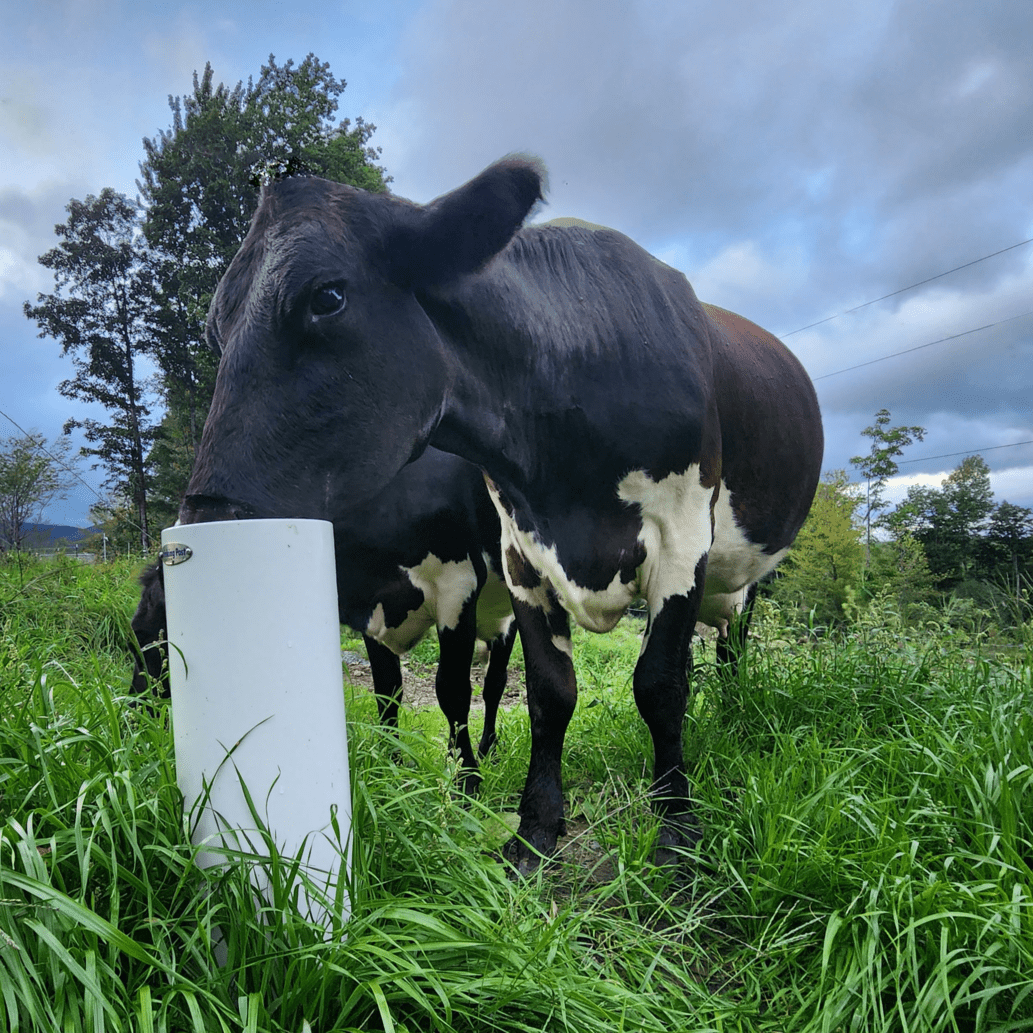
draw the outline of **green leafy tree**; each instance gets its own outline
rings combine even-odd
[[[849,593],[859,585],[864,558],[864,548],[857,516],[862,500],[844,470],[836,470],[826,473],[818,488],[808,516],[785,563],[776,586],[776,595],[812,614],[821,623],[834,623],[841,619]]]
[[[978,549],[977,560],[981,575],[984,579],[1006,583],[1016,598],[1020,596],[1022,579],[1033,571],[1033,510],[1002,501],[992,512]]]
[[[850,463],[857,468],[866,482],[863,519],[866,530],[866,567],[871,564],[871,531],[873,514],[880,514],[886,507],[885,490],[888,479],[896,475],[899,469],[896,459],[903,454],[903,450],[917,440],[924,441],[925,428],[918,426],[905,426],[889,427],[891,415],[888,409],[881,409],[875,415],[875,423],[864,429],[861,435],[872,439],[869,454],[851,457]]]
[[[105,498],[91,507],[90,512],[91,526],[97,529],[97,534],[86,541],[86,547],[96,555],[111,560],[118,556],[139,555],[141,548],[132,500],[111,491]]]
[[[918,604],[931,604],[936,597],[934,580],[923,546],[913,535],[905,531],[900,537],[887,542],[877,542],[873,544],[871,556],[871,571],[865,587],[873,596],[882,593],[890,595],[896,604],[897,611],[906,621]]]
[[[105,482],[131,500],[143,549],[149,548],[147,500],[149,477],[147,456],[155,433],[151,418],[146,364],[140,360],[155,348],[154,271],[146,244],[139,232],[139,205],[108,187],[98,195],[68,202],[68,220],[55,228],[61,242],[39,258],[40,263],[54,272],[56,293],[37,295],[37,304],[24,303],[25,316],[37,323],[40,337],[61,341],[62,353],[72,358],[76,376],[58,386],[65,397],[101,404],[109,413],[109,423],[91,419],[66,421],[65,432],[81,426],[90,445],[81,450],[83,455],[96,457],[110,474]]]
[[[994,506],[988,466],[980,455],[965,458],[941,483],[941,487],[912,486],[899,506],[884,521],[897,540],[906,532],[914,536],[923,546],[931,570],[940,588],[948,591],[967,579],[977,575],[983,535]]]
[[[75,477],[70,442],[63,438],[48,444],[44,436],[35,431],[19,436],[13,436],[0,441],[0,552],[9,550],[20,551],[34,524],[43,522],[45,511],[50,504],[65,497]]]
[[[256,79],[230,87],[216,83],[210,63],[194,78],[192,94],[170,99],[173,126],[144,142],[145,156],[138,185],[147,207],[143,231],[157,258],[156,313],[161,342],[154,355],[160,367],[166,412],[154,457],[156,504],[163,514],[174,512],[187,481],[213,390],[217,360],[202,346],[207,309],[218,282],[246,233],[264,180],[287,172],[304,171],[373,191],[384,191],[387,179],[377,161],[380,152],[367,144],[376,127],[360,119],[335,121],[338,101],[347,84],[333,76],[328,65],[311,54],[297,66],[290,60],[279,66],[272,55]]]

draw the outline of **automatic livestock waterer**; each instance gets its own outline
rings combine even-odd
[[[204,846],[197,859],[203,867],[223,863],[228,851],[255,855],[254,885],[260,892],[266,888],[260,857],[268,855],[259,824],[272,836],[282,856],[295,857],[302,848],[307,876],[334,896],[342,860],[350,870],[351,801],[343,692],[332,524],[315,520],[247,520],[180,525],[162,532],[177,777],[195,844]],[[299,900],[317,922],[327,919],[326,913],[302,891]],[[257,823],[241,786],[245,785],[260,819]]]

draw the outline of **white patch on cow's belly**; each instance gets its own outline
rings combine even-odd
[[[696,566],[712,542],[710,509],[714,490],[700,485],[698,463],[655,482],[645,471],[632,471],[617,485],[619,499],[638,507],[643,523],[637,539],[646,547],[646,558],[635,579],[624,583],[617,569],[610,584],[603,590],[588,590],[570,579],[562,568],[555,545],[544,545],[534,536],[520,530],[504,509],[492,484],[488,487],[501,519],[503,555],[513,546],[555,591],[564,607],[582,627],[599,632],[610,631],[637,596],[644,595],[655,617],[669,596],[688,593],[694,586]],[[548,608],[544,586],[532,590],[512,583],[508,569],[506,578],[515,597],[535,606]]]
[[[431,553],[416,567],[402,568],[413,585],[423,593],[424,600],[421,606],[409,612],[399,626],[391,627],[387,626],[382,603],[377,605],[364,633],[397,654],[405,653],[433,626],[443,629],[454,629],[458,624],[463,605],[477,592],[477,577],[472,560],[442,561]]]
[[[594,632],[606,632],[612,630],[637,595],[635,582],[622,583],[619,570],[605,589],[591,590],[579,585],[567,576],[560,563],[555,546],[543,546],[536,538],[521,531],[508,517],[503,523],[503,545],[514,544],[518,551],[542,577],[543,583],[540,588],[531,590],[511,583],[507,568],[507,582],[515,597],[549,612],[550,606],[546,594],[546,586],[552,586],[562,606],[582,627]]]
[[[692,464],[683,473],[673,473],[656,482],[644,471],[632,471],[618,485],[618,495],[624,501],[638,505],[642,522],[639,538],[646,550],[646,559],[640,570],[640,589],[654,618],[659,613],[667,599],[675,595],[687,595],[695,586],[696,568],[701,558],[711,547],[711,506],[715,489],[700,485],[698,464]]]
[[[546,590],[551,584],[565,609],[587,630],[609,631],[636,597],[644,595],[653,619],[658,615],[668,597],[687,594],[695,587],[696,568],[704,553],[709,553],[703,597],[698,620],[724,632],[733,614],[742,610],[748,587],[776,567],[788,550],[766,555],[762,546],[749,541],[734,519],[729,492],[723,482],[711,515],[714,490],[700,484],[698,463],[655,482],[645,471],[632,471],[616,486],[619,499],[637,506],[643,523],[637,539],[645,546],[646,557],[635,581],[624,583],[617,572],[607,589],[593,592],[576,584],[564,573],[554,545],[545,546],[534,536],[519,529],[502,504],[495,486],[488,481],[489,492],[501,519],[503,557],[512,546],[541,575],[544,585],[533,589],[513,584],[507,566],[506,579],[513,596],[531,605],[548,609]]]
[[[773,554],[764,553],[763,545],[750,542],[736,522],[732,510],[730,494],[724,482],[714,510],[715,522],[714,539],[708,560],[705,593],[700,608],[699,621],[724,633],[733,615],[742,611],[749,586],[774,569],[789,550],[783,549]]]
[[[636,596],[635,585],[622,584],[618,570],[609,586],[601,591],[589,590],[577,584],[567,576],[561,565],[554,545],[545,546],[534,535],[521,530],[506,510],[493,483],[486,478],[488,489],[501,521],[501,543],[506,582],[514,597],[527,604],[549,612],[551,608],[547,593],[550,586],[554,589],[563,607],[579,624],[591,631],[604,632],[612,629]],[[513,583],[508,563],[504,560],[512,548],[526,560],[542,579],[541,585],[531,588]]]

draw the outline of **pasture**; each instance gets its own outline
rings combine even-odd
[[[485,764],[481,796],[472,802],[454,793],[456,762],[444,756],[445,723],[436,707],[404,711],[398,740],[379,729],[374,701],[361,686],[346,687],[354,805],[353,918],[328,938],[301,919],[290,897],[292,858],[274,857],[275,915],[254,915],[245,859],[216,876],[194,868],[176,785],[165,703],[151,713],[127,706],[129,618],[136,603],[135,566],[0,565],[0,1024],[12,1031],[503,1031],[995,1031],[1033,1028],[1033,646],[1028,627],[1003,645],[988,629],[941,624],[908,628],[891,609],[860,612],[842,639],[813,639],[766,601],[759,603],[750,658],[735,682],[717,679],[711,649],[697,648],[697,672],[685,733],[686,765],[704,835],[698,854],[672,869],[651,863],[657,824],[650,807],[651,743],[632,700],[630,679],[641,627],[627,617],[610,636],[574,635],[580,701],[565,742],[564,777],[571,830],[556,860],[524,879],[512,879],[497,855],[512,829],[530,750],[526,710],[512,707],[500,717],[500,751]],[[228,962],[219,968],[209,943],[215,924],[227,939]],[[421,645],[408,665],[432,664],[434,644]]]

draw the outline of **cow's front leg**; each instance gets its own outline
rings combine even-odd
[[[566,730],[575,708],[577,695],[568,618],[553,592],[543,593],[543,608],[513,599],[514,613],[523,647],[531,737],[531,753],[528,774],[519,809],[520,822],[517,834],[504,848],[505,855],[523,875],[536,867],[541,855],[550,856],[555,850],[558,838],[565,833],[561,770],[561,756]]]
[[[669,596],[651,609],[649,623],[641,654],[634,673],[633,686],[637,707],[650,732],[654,748],[654,778],[652,789],[655,809],[662,821],[656,859],[662,863],[673,859],[668,847],[694,845],[701,837],[692,814],[684,762],[682,730],[687,706],[691,660],[691,641],[700,605],[700,590],[693,588],[688,593]],[[695,584],[702,587],[706,566],[706,555],[696,565]]]
[[[162,564],[160,562],[147,568],[140,578],[141,597],[131,623],[138,647],[135,658],[131,689],[133,694],[150,696],[153,692],[163,699],[170,698],[170,687],[166,648],[167,632],[167,622]]]
[[[449,750],[459,754],[462,766],[461,787],[465,793],[476,793],[481,780],[469,733],[468,725],[472,690],[470,678],[470,671],[476,640],[476,595],[463,608],[455,628],[439,627],[438,632],[440,654],[435,684],[439,704],[449,723]]]

